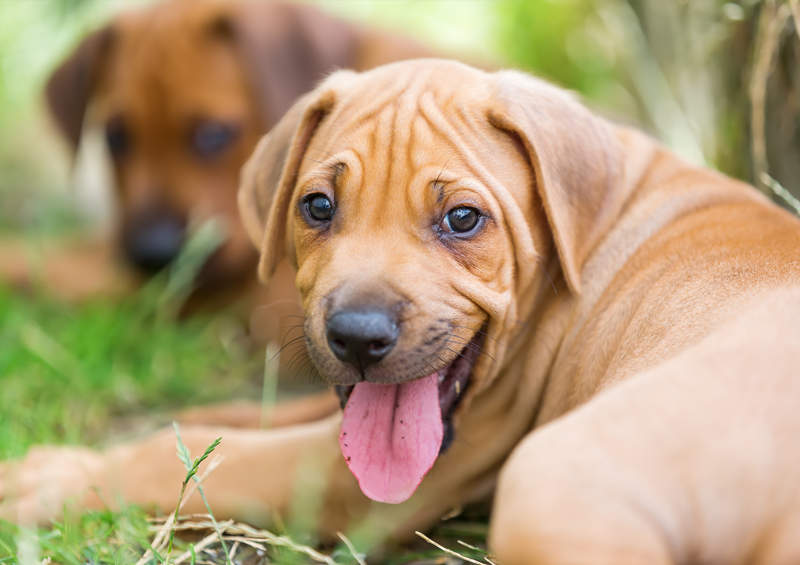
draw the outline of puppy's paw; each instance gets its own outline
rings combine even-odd
[[[58,516],[66,506],[84,507],[97,505],[90,502],[100,502],[92,489],[103,465],[103,457],[98,453],[84,447],[33,447],[21,461],[3,463],[0,467],[0,518],[21,524],[39,524]]]

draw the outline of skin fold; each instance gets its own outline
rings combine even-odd
[[[499,564],[796,563],[800,558],[796,528],[800,506],[800,452],[793,447],[800,428],[794,397],[799,387],[796,361],[800,346],[800,222],[742,183],[687,164],[644,135],[597,118],[563,90],[518,72],[487,73],[444,60],[420,60],[387,65],[366,73],[336,72],[296,103],[260,143],[243,171],[239,200],[244,226],[261,251],[259,270],[264,283],[286,258],[296,269],[310,357],[330,383],[352,384],[360,379],[386,383],[420,377],[451,362],[460,353],[453,346],[485,330],[482,349],[453,417],[455,438],[408,501],[395,505],[372,502],[362,494],[338,450],[340,415],[265,431],[188,427],[182,435],[194,454],[221,434],[225,461],[207,478],[206,491],[217,515],[267,521],[271,512],[287,512],[295,492],[312,489],[320,534],[348,531],[363,544],[427,528],[452,507],[495,494],[489,544]],[[0,481],[4,518],[41,521],[65,501],[89,507],[101,503],[87,486],[169,510],[182,471],[174,456],[174,436],[166,432],[102,452],[42,449],[3,469]],[[369,370],[360,372],[337,360],[325,343],[326,316],[344,304],[400,304],[399,337],[393,351]],[[455,206],[479,208],[485,220],[469,238],[443,233],[443,217]],[[334,219],[322,229],[304,216],[303,199],[320,192],[336,203]],[[187,511],[201,510],[200,500],[190,500]],[[446,341],[433,339],[446,326]]]

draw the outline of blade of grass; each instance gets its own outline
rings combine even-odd
[[[198,273],[206,261],[225,240],[225,231],[220,221],[212,218],[202,223],[193,230],[189,239],[184,246],[181,252],[169,269],[166,286],[158,300],[159,311],[172,316],[183,304],[193,289],[194,282]]]
[[[793,209],[797,215],[800,215],[800,201],[795,197],[775,179],[765,172],[761,176],[761,182],[777,196],[782,199],[785,203]]]
[[[792,12],[789,5],[777,3],[773,0],[768,0],[763,4],[759,18],[755,46],[755,57],[749,89],[751,112],[751,130],[752,134],[751,149],[755,179],[765,187],[763,177],[769,170],[767,155],[766,134],[766,100],[769,77],[773,68],[775,56],[780,44],[781,34]]]
[[[358,553],[356,549],[352,543],[347,536],[340,532],[337,532],[337,535],[340,539],[345,545],[350,553],[357,563],[359,565],[366,565],[362,554]]]
[[[419,531],[415,531],[416,535],[428,543],[434,546],[440,550],[448,554],[473,564],[480,565],[492,565],[492,561],[478,561],[463,555],[440,544],[434,541]]]
[[[206,547],[210,546],[218,537],[217,532],[213,532],[205,537],[197,543],[191,545],[189,550],[178,556],[173,563],[175,565],[179,565],[189,559],[193,562],[196,560],[196,552],[200,552],[204,551]],[[226,556],[226,562],[230,564],[230,558],[226,550],[225,554]]]
[[[265,362],[264,366],[261,405],[260,422],[260,428],[266,428],[270,420],[270,414],[276,402],[277,397],[278,379],[278,370],[280,359],[280,349],[270,342],[266,347],[265,354]]]
[[[233,565],[228,555],[228,550],[218,523],[215,518],[206,497],[199,478],[197,475],[197,471],[200,465],[216,448],[220,443],[222,439],[221,437],[216,438],[206,449],[204,453],[193,461],[191,461],[189,451],[182,440],[177,422],[173,422],[173,426],[176,433],[178,457],[183,463],[187,470],[187,474],[182,484],[181,493],[179,497],[179,503],[183,496],[186,486],[190,480],[194,480],[197,485],[197,490],[201,497],[212,522],[216,533],[222,546],[226,559],[226,565]],[[171,553],[175,532],[175,528],[171,529],[167,558],[168,560]],[[176,507],[173,524],[177,519],[179,507]]]

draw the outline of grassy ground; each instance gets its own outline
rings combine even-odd
[[[174,313],[180,294],[175,292],[175,287],[160,279],[123,303],[95,302],[73,307],[56,302],[41,294],[25,297],[0,288],[0,375],[3,393],[0,397],[0,459],[19,457],[34,443],[66,443],[100,445],[111,438],[130,437],[169,420],[169,413],[181,407],[237,397],[259,398],[259,357],[249,350],[236,320],[224,317],[209,318],[197,317],[177,323]],[[37,533],[25,532],[8,523],[0,525],[0,562],[33,563],[46,556],[63,563],[127,563],[146,546],[149,534],[146,516],[134,508],[121,513],[99,512],[83,516],[65,516],[63,520]]]
[[[247,353],[236,343],[235,334],[238,327],[233,320],[196,318],[181,324],[160,316],[147,300],[136,298],[121,304],[95,303],[78,307],[67,307],[45,299],[23,299],[0,289],[0,343],[0,372],[3,376],[3,393],[0,397],[0,455],[3,459],[21,455],[32,443],[97,443],[112,429],[120,429],[120,422],[131,421],[141,414],[221,399],[257,394],[251,378],[253,363],[247,359]]]

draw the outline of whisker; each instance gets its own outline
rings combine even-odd
[[[426,372],[429,371],[432,373],[434,372],[438,372],[439,369],[436,369],[434,363],[430,361],[424,361],[425,367]]]
[[[296,351],[288,360],[285,365],[286,370],[291,374],[293,378],[317,383],[323,383],[325,382],[311,361],[305,349]]]
[[[293,332],[299,330],[303,333],[305,333],[305,329],[303,325],[291,325],[286,327],[285,335],[286,334],[288,336],[289,332]]]
[[[496,339],[488,334],[488,331],[482,328],[474,332],[473,336],[481,336],[487,339],[495,341]],[[464,329],[472,331],[472,328],[463,325],[455,324],[450,324],[450,327],[454,329]]]
[[[481,347],[470,340],[469,342],[457,341],[460,339],[464,339],[459,336],[451,335],[448,338],[445,344],[446,349],[450,345],[456,345],[463,346],[463,349],[458,353],[459,357],[464,355],[461,351],[468,349],[473,352],[476,352],[478,357],[483,355],[494,361],[496,361],[494,357],[488,353]]]
[[[443,349],[452,353],[456,355],[456,358],[463,357],[463,352],[462,354],[461,350],[456,350],[452,349],[446,345],[443,348]]]
[[[273,360],[279,355],[287,348],[305,339],[305,333],[303,335],[293,338],[282,344],[278,349],[272,356],[270,360]]]

